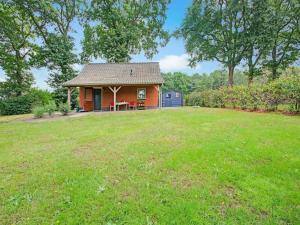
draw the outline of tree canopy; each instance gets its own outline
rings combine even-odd
[[[66,101],[67,97],[66,91],[62,86],[63,83],[75,77],[77,75],[73,65],[79,62],[77,55],[74,52],[74,40],[70,34],[72,30],[72,23],[79,15],[79,9],[83,2],[76,0],[45,0],[41,1],[37,0],[17,0],[19,6],[23,11],[29,17],[31,22],[34,27],[34,31],[41,40],[38,57],[39,67],[46,67],[50,70],[48,81],[47,81],[50,87],[54,88],[55,98],[57,102]],[[75,95],[72,99],[76,100]]]
[[[268,24],[270,32],[268,32],[268,41],[270,44],[270,49],[264,61],[264,65],[272,71],[271,79],[273,80],[279,77],[279,69],[285,69],[299,58],[300,54],[300,5],[298,0],[269,0],[268,3],[268,14],[269,19]]]
[[[128,62],[131,58],[131,54],[137,54],[142,51],[150,59],[157,51],[158,47],[166,45],[168,38],[168,33],[164,30],[163,26],[166,19],[166,11],[170,0],[140,1],[106,0],[92,0],[85,9],[83,14],[84,38],[82,43],[83,47],[82,59],[85,61],[89,61],[92,57],[96,58],[100,57],[110,62]]]
[[[18,6],[10,2],[0,2],[0,65],[7,77],[6,82],[2,84],[2,94],[8,97],[13,96],[19,96],[28,91],[33,82],[33,77],[30,71],[37,48],[36,44],[32,43],[35,37],[33,30],[33,26],[26,14],[19,10]]]
[[[231,87],[233,84],[233,75],[235,67],[240,63],[244,56],[247,47],[244,43],[245,37],[245,30],[243,26],[244,21],[244,17],[243,17],[245,9],[244,4],[237,4],[236,1],[202,0],[194,0],[191,7],[189,8],[185,18],[181,27],[178,31],[179,36],[183,37],[185,41],[186,50],[190,56],[190,64],[194,65],[199,62],[205,60],[216,60],[228,68],[228,82]]]
[[[300,50],[300,35],[299,31],[300,27],[299,23],[300,19],[300,5],[298,0],[265,0],[267,1],[253,0],[248,1],[240,0],[230,0],[226,1],[212,0],[194,0],[188,10],[184,20],[177,32],[177,37],[184,37],[186,50],[190,57],[190,64],[194,65],[199,62],[206,60],[215,60],[221,63],[228,68],[228,82],[231,87],[233,84],[233,74],[236,66],[242,64],[247,64],[249,83],[251,83],[254,77],[261,74],[263,68],[268,68],[271,72],[270,80],[279,77],[279,69],[284,69],[293,64],[299,58]]]

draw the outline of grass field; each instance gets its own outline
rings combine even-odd
[[[250,113],[219,109],[181,108],[182,109],[95,114],[83,117],[41,122],[28,122],[2,119],[0,125],[0,224],[163,224],[300,224],[300,117],[260,113]]]

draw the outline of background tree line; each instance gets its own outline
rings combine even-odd
[[[186,96],[194,92],[201,92],[209,90],[216,90],[226,86],[228,86],[228,76],[227,72],[224,68],[223,70],[216,70],[208,74],[205,73],[199,74],[198,73],[190,75],[181,72],[165,73],[161,73],[164,79],[164,83],[162,87],[163,91],[172,90],[176,90],[182,92]],[[249,77],[247,70],[236,70],[234,74],[235,85],[238,86],[243,85],[247,86]],[[251,82],[258,85],[263,84],[270,82],[269,77],[271,76],[271,72],[267,70],[262,70],[261,75],[253,78]],[[300,67],[295,66],[291,66],[283,70],[279,70],[281,77],[298,76],[300,77]]]
[[[234,73],[235,69],[239,64],[247,68],[248,81],[250,85],[254,77],[262,75],[262,70],[270,70],[269,80],[273,80],[279,77],[281,72],[294,63],[299,60],[300,48],[300,7],[299,0],[231,0],[227,1],[213,0],[194,0],[187,13],[182,25],[175,34],[179,37],[182,37],[185,41],[186,50],[190,57],[190,63],[192,66],[204,60],[215,60],[227,67],[229,87],[234,85]]]

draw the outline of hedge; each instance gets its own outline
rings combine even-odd
[[[3,115],[12,115],[21,114],[30,113],[32,109],[32,104],[33,100],[31,96],[29,95],[23,95],[25,96],[21,96],[3,100],[0,101],[0,114]]]
[[[278,109],[278,105],[284,105],[289,106],[285,110],[289,112],[300,112],[300,76],[290,76],[286,77],[282,77],[274,81],[270,82],[266,84],[253,84],[250,86],[235,86],[231,88],[227,87],[222,88],[217,90],[209,90],[201,92],[197,92],[191,93],[188,97],[186,101],[187,105],[195,106],[212,107],[226,107],[237,108],[251,110],[255,110],[262,108],[269,111],[274,111]]]

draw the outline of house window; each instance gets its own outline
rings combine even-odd
[[[146,98],[146,88],[138,88],[137,91],[137,99],[140,100],[145,100]]]
[[[167,93],[165,97],[167,98],[171,98],[171,94],[169,93]]]
[[[179,92],[176,92],[175,95],[176,98],[179,98],[180,96]]]

